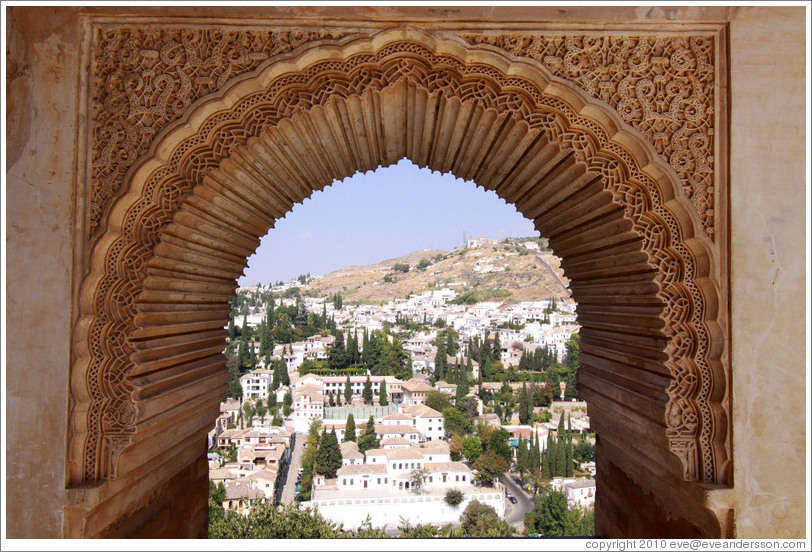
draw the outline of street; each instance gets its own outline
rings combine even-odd
[[[303,451],[304,445],[308,435],[295,435],[295,442],[291,456],[290,462],[287,468],[281,494],[277,494],[280,498],[280,504],[287,505],[294,501],[295,493],[296,481]]]
[[[524,515],[533,508],[533,497],[520,488],[519,484],[515,482],[512,475],[507,474],[500,479],[506,489],[518,499],[516,505],[508,501],[506,507],[505,519],[518,531],[523,531]]]

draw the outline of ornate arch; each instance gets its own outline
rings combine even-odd
[[[81,296],[81,317],[74,332],[77,357],[72,370],[71,482],[82,484],[116,477],[119,462],[144,439],[154,438],[153,426],[162,414],[192,398],[208,408],[220,401],[225,378],[220,352],[233,284],[264,233],[295,204],[333,180],[409,158],[417,164],[473,180],[511,202],[545,234],[564,262],[579,308],[587,370],[580,379],[597,411],[610,416],[615,405],[632,396],[642,405],[624,423],[641,425],[640,433],[655,442],[643,452],[689,481],[718,484],[729,483],[728,419],[724,370],[721,360],[725,339],[718,318],[719,286],[714,280],[710,240],[682,188],[682,180],[638,131],[631,128],[603,101],[595,100],[530,59],[516,57],[492,45],[471,46],[461,39],[401,28],[366,36],[323,37],[264,63],[215,94],[177,108],[185,114],[154,139],[142,160],[127,173],[124,190],[112,207],[95,242]],[[611,288],[619,295],[614,303],[595,299]]]

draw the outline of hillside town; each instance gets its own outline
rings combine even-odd
[[[564,508],[588,520],[594,499],[594,443],[585,406],[578,396],[576,383],[578,330],[574,302],[566,298],[531,301],[471,301],[468,293],[446,286],[375,304],[345,302],[341,296],[315,297],[300,294],[301,285],[319,278],[304,276],[294,281],[239,289],[232,310],[226,354],[229,370],[229,397],[221,403],[219,417],[209,436],[210,492],[225,516],[246,515],[260,504],[315,510],[324,518],[346,528],[379,527],[393,535],[405,527],[455,527],[466,508],[481,508],[500,519],[507,534],[538,534],[534,513],[539,493],[555,492],[567,499]]]

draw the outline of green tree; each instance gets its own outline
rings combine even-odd
[[[448,505],[452,507],[456,507],[463,502],[464,496],[462,492],[457,489],[449,489],[446,493],[444,500]]]
[[[371,404],[373,399],[374,393],[373,395],[371,380],[368,374],[362,392],[362,397],[364,401],[367,405]]]
[[[509,443],[510,437],[510,433],[502,427],[500,427],[491,431],[487,443],[487,450],[492,451],[502,457],[506,463],[510,462],[513,456],[512,449]]]
[[[258,399],[255,408],[255,414],[261,421],[264,420],[265,416],[268,411],[267,407],[263,403],[262,399]]]
[[[463,454],[468,461],[468,462],[473,463],[482,455],[482,444],[479,438],[475,435],[469,435],[463,439]]]
[[[245,421],[247,426],[251,427],[254,416],[256,412],[252,403],[245,402],[242,409],[244,414]]]
[[[349,404],[352,398],[352,386],[349,374],[347,376],[345,384],[344,393],[345,402]]]
[[[335,478],[337,470],[342,466],[340,449],[335,431],[327,432],[323,429],[316,455],[315,468],[315,472],[324,475],[328,478]]]
[[[364,434],[360,436],[357,442],[360,451],[364,453],[368,450],[374,449],[380,447],[380,443],[375,432],[374,417],[370,416],[365,428]]]
[[[271,504],[260,504],[252,509],[247,516],[233,515],[209,521],[209,538],[216,539],[302,539],[335,538],[355,536],[355,533],[342,530],[340,526],[326,519],[315,510],[300,510],[296,505],[289,505],[279,510]]]
[[[446,394],[436,390],[432,390],[427,392],[424,404],[429,407],[439,412],[443,412],[446,409],[452,407],[451,399]]]
[[[504,520],[500,518],[492,507],[475,500],[469,503],[460,518],[460,536],[465,538],[476,537],[509,537],[514,533],[514,529]]]
[[[292,396],[289,390],[285,394],[283,401],[283,415],[286,417],[290,416],[292,409]]]
[[[476,480],[487,486],[493,486],[493,482],[502,477],[507,470],[508,464],[506,460],[501,456],[497,454],[492,450],[488,450],[473,463],[472,468],[477,471]]]
[[[280,427],[283,425],[283,421],[281,416],[278,410],[276,410],[272,421],[271,424],[273,426]]]
[[[355,442],[357,440],[356,433],[356,429],[353,414],[349,412],[346,422],[345,431],[344,435],[343,442],[351,441]]]
[[[567,536],[565,519],[567,514],[567,500],[565,494],[555,491],[549,491],[536,498],[533,510],[533,518],[534,524],[532,532],[538,533],[546,537],[560,537]]]
[[[387,389],[386,383],[383,378],[380,383],[378,395],[379,399],[379,406],[388,406]]]
[[[425,482],[428,477],[427,472],[423,468],[418,466],[410,473],[409,480],[411,484],[411,488],[412,492],[419,494],[423,489]]]
[[[468,418],[458,410],[452,407],[448,407],[442,411],[446,436],[449,437],[455,434],[461,434],[463,435],[469,432],[471,428]]]

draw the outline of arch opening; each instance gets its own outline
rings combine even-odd
[[[600,454],[623,472],[648,497],[654,479],[666,490],[651,500],[667,518],[678,518],[701,533],[718,535],[721,523],[712,512],[693,509],[707,485],[728,485],[730,470],[720,360],[723,341],[716,317],[717,286],[713,282],[710,259],[695,217],[685,207],[678,180],[639,135],[627,128],[607,109],[530,62],[514,59],[485,46],[472,48],[457,40],[438,40],[411,29],[384,31],[371,38],[327,43],[276,62],[192,109],[190,115],[160,138],[148,157],[132,171],[127,192],[116,203],[92,254],[92,271],[83,285],[82,317],[75,332],[78,355],[72,373],[73,422],[68,479],[74,484],[127,479],[154,462],[169,421],[183,420],[173,437],[190,442],[214,420],[224,384],[221,350],[234,283],[262,235],[295,204],[337,179],[409,158],[417,165],[474,181],[516,206],[550,242],[569,277],[582,328],[582,374],[578,377],[600,440]],[[627,505],[629,498],[617,494],[605,497],[604,533],[624,531],[610,513]]]

